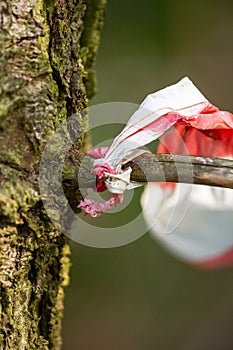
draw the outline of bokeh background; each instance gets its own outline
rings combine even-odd
[[[72,255],[71,284],[66,290],[65,313],[63,328],[64,350],[152,350],[156,349],[163,350],[177,349],[182,350],[233,350],[232,318],[233,312],[233,270],[229,268],[220,270],[204,271],[196,269],[177,260],[161,248],[147,233],[140,239],[130,245],[109,249],[101,249],[86,247],[71,241]],[[97,62],[98,92],[90,104],[116,101],[138,103],[148,94],[178,81],[184,76],[189,76],[211,102],[223,109],[233,111],[232,91],[233,87],[233,2],[229,0],[192,0],[188,1],[156,0],[108,0],[105,23]]]

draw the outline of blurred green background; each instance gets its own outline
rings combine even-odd
[[[134,243],[114,249],[99,249],[86,247],[71,241],[72,257],[71,284],[66,290],[65,313],[63,328],[64,350],[119,350],[168,350],[172,349],[187,350],[233,350],[232,320],[233,310],[233,272],[232,268],[209,271],[201,271],[176,260],[161,248],[148,234]],[[148,94],[178,81],[184,76],[189,76],[211,102],[223,109],[233,110],[232,92],[233,86],[233,2],[229,0],[192,0],[188,1],[154,0],[135,1],[123,0],[108,0],[105,23],[97,62],[98,92],[90,104],[116,101],[138,103]]]

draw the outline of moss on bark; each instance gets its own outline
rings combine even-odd
[[[71,115],[80,111],[88,105],[86,86],[93,91],[93,79],[88,83],[89,72],[93,63],[99,41],[92,40],[92,35],[97,36],[101,28],[104,0],[94,1],[102,6],[89,6],[89,1],[61,0],[34,0],[4,1],[0,0],[0,45],[1,49],[0,64],[0,232],[0,296],[1,300],[0,309],[0,349],[31,349],[60,349],[61,345],[60,333],[63,310],[64,287],[69,282],[70,253],[66,238],[50,222],[43,207],[38,188],[38,172],[41,156],[47,140],[58,125]],[[80,114],[80,127],[86,128],[86,115]],[[89,39],[84,41],[86,49],[82,49],[81,38],[87,30]],[[82,53],[86,50],[91,53],[91,63],[87,64],[87,60]],[[84,18],[89,17],[88,25]]]

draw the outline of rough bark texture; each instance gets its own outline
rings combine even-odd
[[[39,195],[38,180],[38,173],[40,158],[49,135],[53,133],[56,127],[68,117],[86,107],[88,100],[87,95],[92,96],[94,89],[94,81],[92,68],[98,44],[103,15],[105,0],[90,1],[60,0],[0,0],[0,132],[0,295],[1,299],[0,310],[0,349],[20,350],[29,349],[60,349],[61,345],[60,333],[63,310],[64,287],[68,284],[69,279],[70,253],[66,238],[58,231],[48,219]],[[86,114],[80,114],[80,127],[86,128]],[[82,146],[80,140],[77,146]]]

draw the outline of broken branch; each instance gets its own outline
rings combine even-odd
[[[184,183],[214,186],[226,188],[233,188],[233,160],[226,159],[174,154],[154,154],[147,152],[145,152],[132,160],[123,164],[122,169],[125,170],[129,167],[132,167],[131,181],[146,183],[149,182],[167,182]],[[96,184],[95,176],[92,172],[93,162],[93,158],[89,157],[85,161],[85,165],[79,173],[79,187],[86,188],[95,188]]]

